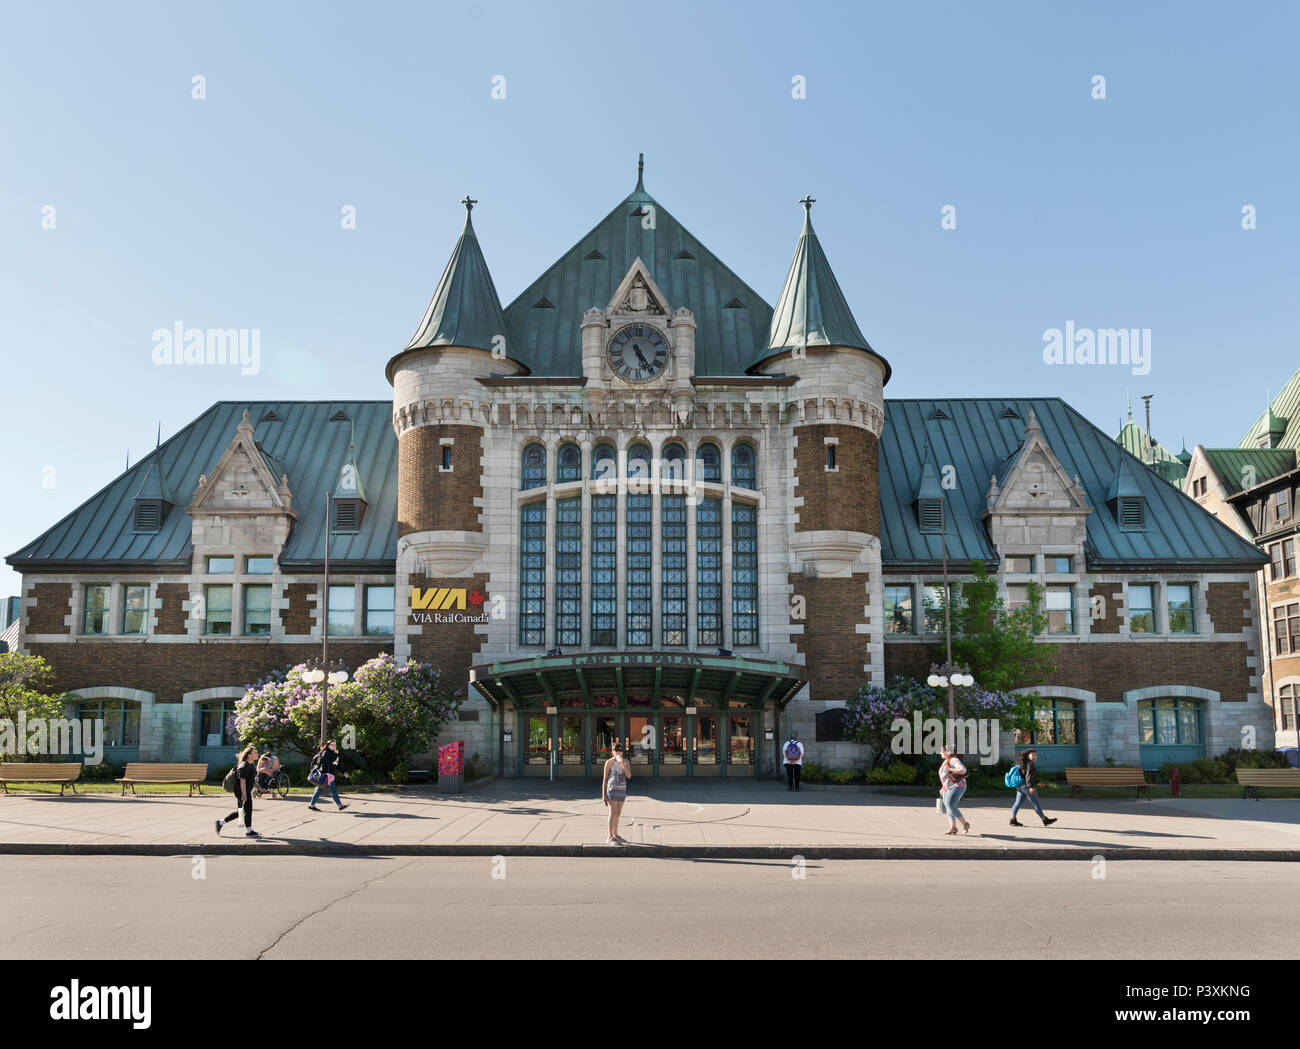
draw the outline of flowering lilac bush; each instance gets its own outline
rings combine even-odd
[[[847,701],[843,725],[845,739],[871,747],[872,767],[881,767],[896,759],[890,746],[895,733],[892,724],[899,717],[911,723],[916,712],[924,719],[931,718],[946,719],[948,712],[946,690],[937,690],[920,681],[900,676],[893,679],[884,686],[864,686]],[[977,686],[954,690],[955,717],[996,720],[1006,729],[1025,727],[1032,723],[1032,697],[985,689]]]
[[[350,726],[355,734],[355,750],[369,767],[385,773],[414,755],[429,751],[443,725],[459,710],[461,693],[444,688],[438,669],[429,664],[410,662],[399,666],[390,654],[381,654],[359,667],[347,683],[329,686],[329,720],[335,734],[342,735],[337,726]],[[251,686],[236,706],[235,727],[242,744],[312,756],[318,748],[322,687],[302,681],[305,663],[274,673]]]

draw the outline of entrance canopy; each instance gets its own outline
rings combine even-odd
[[[492,662],[470,668],[471,683],[496,707],[507,701],[518,707],[558,705],[573,706],[628,706],[629,697],[650,702],[635,705],[659,706],[662,702],[675,701],[673,705],[710,707],[759,706],[771,699],[783,707],[807,681],[806,668],[785,662],[684,653],[626,652],[532,657],[528,659]]]

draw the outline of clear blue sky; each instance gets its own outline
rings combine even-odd
[[[1111,434],[1121,423],[1126,393],[1153,393],[1154,434],[1167,444],[1233,445],[1297,365],[1297,16],[1289,5],[1162,3],[674,3],[626,5],[495,1],[490,4],[7,4],[0,74],[0,352],[3,356],[5,454],[0,459],[0,555],[17,550],[151,449],[158,420],[169,436],[218,399],[390,397],[382,366],[414,332],[459,231],[467,191],[480,201],[474,225],[506,303],[634,187],[636,153],[647,153],[646,188],[771,303],[776,298],[800,230],[799,196],[812,192],[816,228],[865,335],[894,366],[887,396],[1063,396]],[[1043,331],[1066,325],[1152,329],[1152,370],[1139,378],[1123,367],[1049,367],[1042,362]],[[262,371],[154,365],[152,332],[175,325],[261,329]],[[940,208],[957,207],[957,230],[940,229]],[[0,594],[17,592],[18,576],[0,568]],[[340,229],[342,206],[357,208],[357,230]],[[1244,204],[1257,207],[1257,230],[1240,228]],[[1106,101],[1091,98],[1091,77],[1106,76]],[[806,76],[807,99],[791,98],[793,76]],[[56,229],[41,229],[43,206],[55,206]],[[206,99],[191,98],[193,76],[206,77]],[[506,99],[490,97],[496,75],[505,77]]]

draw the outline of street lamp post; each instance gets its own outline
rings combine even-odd
[[[945,634],[946,638],[946,663],[941,666],[932,664],[926,683],[932,687],[943,687],[947,689],[949,729],[951,733],[955,719],[954,687],[969,687],[974,685],[974,679],[966,666],[957,666],[953,664],[950,613],[950,592],[946,546],[946,496],[940,501],[941,519],[941,551],[944,599]],[[949,740],[950,746],[955,741]]]

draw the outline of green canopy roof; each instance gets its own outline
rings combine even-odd
[[[875,353],[860,330],[811,224],[809,200],[805,205],[805,220],[787,276],[772,317],[765,350],[755,363],[781,352],[809,346],[847,346]],[[885,362],[886,382],[889,376],[889,364]]]

